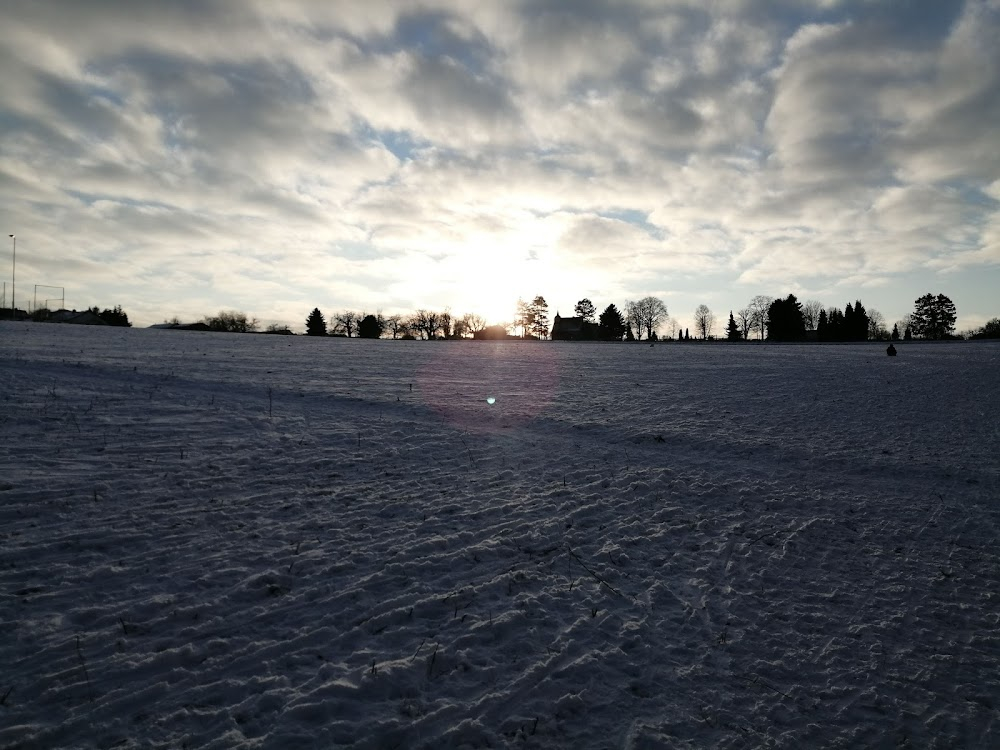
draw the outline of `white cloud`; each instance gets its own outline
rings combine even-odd
[[[487,296],[548,293],[555,299],[618,295],[617,302],[686,280],[681,294],[730,294],[733,308],[764,286],[823,289],[895,289],[899,276],[997,265],[996,121],[1000,120],[1000,14],[995,3],[967,1],[959,13],[935,7],[935,17],[896,16],[868,3],[641,2],[505,3],[420,2],[248,3],[232,0],[207,6],[136,2],[20,4],[0,28],[0,122],[0,199],[5,223],[25,237],[23,273],[47,284],[62,273],[91,303],[133,305],[158,321],[157,303],[203,305],[291,311],[303,307],[465,306]],[[99,301],[94,298],[153,283],[165,291]]]

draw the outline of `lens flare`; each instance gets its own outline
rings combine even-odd
[[[493,405],[496,401],[495,397],[491,396],[487,396],[486,400],[489,405]]]

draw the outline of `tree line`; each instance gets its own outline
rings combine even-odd
[[[955,334],[957,314],[953,301],[944,294],[927,293],[914,300],[914,310],[888,328],[884,316],[873,308],[866,308],[860,300],[839,307],[825,307],[816,300],[799,301],[792,293],[781,299],[756,294],[741,310],[731,310],[721,336],[715,335],[718,318],[707,305],[701,304],[693,311],[694,336],[669,315],[666,304],[654,295],[625,303],[623,310],[610,303],[598,314],[596,305],[586,297],[575,304],[572,317],[549,319],[549,306],[541,294],[527,301],[518,298],[511,322],[488,327],[484,317],[473,313],[457,315],[447,308],[442,311],[421,308],[409,315],[340,311],[327,316],[315,307],[305,320],[306,335],[404,339],[518,338],[525,339],[567,338],[577,340],[612,341],[666,340],[791,341],[848,342],[874,340],[904,340],[989,339],[1000,338],[1000,318],[993,318],[980,328]],[[164,323],[172,326],[233,333],[294,333],[287,325],[271,324],[262,331],[259,320],[240,311],[223,310],[194,324],[182,325],[176,317]],[[109,325],[131,326],[127,313],[119,305],[101,310],[95,306],[88,310]],[[50,311],[39,308],[33,316],[37,321],[51,319]]]
[[[661,299],[651,296],[627,302],[622,311],[612,302],[599,315],[593,301],[584,297],[574,306],[574,317],[549,319],[549,306],[541,294],[528,301],[519,298],[512,322],[490,327],[479,314],[453,315],[450,310],[438,311],[421,309],[408,316],[342,311],[327,317],[316,307],[306,319],[306,335],[406,339],[456,339],[473,337],[539,339],[546,338],[601,341],[692,340],[691,331],[678,325]],[[721,338],[730,341],[763,340],[777,342],[816,340],[820,342],[852,342],[874,340],[941,340],[953,338],[1000,338],[1000,319],[993,319],[984,327],[960,336],[955,334],[956,311],[954,303],[945,295],[928,293],[915,300],[913,312],[888,327],[884,316],[875,308],[868,308],[858,299],[842,308],[825,306],[816,300],[799,301],[792,293],[781,299],[756,294],[745,307],[730,313]],[[694,339],[716,340],[717,315],[703,303],[694,310]]]

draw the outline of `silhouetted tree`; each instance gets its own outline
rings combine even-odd
[[[900,338],[898,324],[894,324],[893,329],[891,335],[891,341],[898,341]]]
[[[845,341],[864,341],[868,339],[869,328],[868,317],[864,307],[860,301],[856,299],[854,307],[849,302],[845,308],[844,315],[843,326],[840,332],[840,340]]]
[[[690,338],[689,333],[689,329],[685,327],[684,332],[684,340],[689,342]]]
[[[528,313],[530,317],[530,322],[528,328],[533,336],[538,339],[545,339],[549,332],[548,305],[543,296],[537,295],[532,301],[528,307]]]
[[[867,313],[868,326],[867,337],[871,340],[884,340],[889,338],[889,333],[886,329],[885,320],[884,316],[877,310],[873,308],[868,308]]]
[[[466,333],[473,335],[486,328],[486,320],[480,315],[472,313],[463,314],[462,320]]]
[[[829,341],[844,341],[846,327],[844,322],[845,318],[845,314],[835,307],[832,307],[827,310],[827,316],[826,337],[820,340]]]
[[[808,300],[800,304],[804,323],[807,331],[812,331],[817,330],[819,321],[819,314],[823,309],[823,305],[819,301],[813,300]]]
[[[730,311],[729,319],[727,327],[727,341],[738,341],[742,340],[742,335],[739,327],[736,322],[732,311]]]
[[[454,320],[449,308],[447,308],[439,315],[441,333],[444,339],[450,339],[454,337]]]
[[[696,333],[700,334],[701,338],[707,340],[716,322],[716,317],[706,305],[702,304],[695,309],[694,317],[696,328]]]
[[[829,339],[830,334],[828,320],[828,315],[826,309],[821,309],[818,315],[816,332],[817,334],[817,340],[822,342],[831,340]]]
[[[749,340],[749,334],[752,329],[753,314],[749,306],[737,311],[736,318],[739,324],[744,340]]]
[[[391,333],[393,339],[397,339],[401,335],[406,332],[406,327],[400,314],[395,314],[385,318],[385,329]]]
[[[625,320],[632,325],[636,339],[641,339],[644,331],[647,339],[651,338],[652,334],[657,328],[668,316],[667,306],[660,299],[652,296],[648,296],[634,302],[630,301],[626,303]]]
[[[363,317],[358,325],[358,336],[362,338],[376,339],[381,337],[383,330],[383,324],[376,315],[368,314]]]
[[[1000,318],[993,318],[986,323],[983,327],[973,332],[969,337],[973,339],[996,339],[1000,338]]]
[[[413,315],[409,323],[409,327],[415,332],[422,335],[428,340],[432,340],[436,338],[441,326],[440,313],[424,309],[418,309]]]
[[[236,311],[220,311],[216,316],[203,318],[203,322],[213,331],[243,333],[256,331],[259,326],[259,323],[256,318],[249,318],[245,313]]]
[[[599,339],[609,341],[621,341],[625,333],[626,328],[624,319],[617,307],[613,304],[609,304],[599,317]]]
[[[759,334],[759,339],[763,340],[765,336],[767,321],[768,311],[773,298],[765,295],[756,295],[751,299],[748,309],[751,330],[756,330]]]
[[[767,340],[780,342],[787,341],[800,341],[805,339],[805,326],[799,303],[793,293],[783,300],[774,300],[768,308],[767,329]]]
[[[349,338],[355,336],[358,321],[360,316],[355,311],[346,310],[335,314],[334,318],[335,324],[334,328],[335,332],[344,334]]]
[[[629,342],[633,342],[637,340],[634,334],[631,321],[627,321],[626,326],[625,341]]]
[[[585,322],[593,322],[596,311],[594,304],[588,298],[584,298],[575,305],[574,312],[575,316],[582,318]]]
[[[110,326],[131,327],[128,317],[120,305],[116,305],[113,309],[105,309],[97,314],[97,307],[92,309],[106,324]]]
[[[942,294],[934,295],[928,293],[915,300],[914,312],[911,317],[912,335],[927,339],[941,339],[948,338],[953,334],[957,315],[955,305],[949,298]]]
[[[314,308],[306,320],[306,335],[311,336],[327,336],[327,328],[325,319],[319,308]]]

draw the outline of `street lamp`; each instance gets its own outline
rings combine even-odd
[[[13,233],[8,236],[12,239],[12,292],[11,319],[16,320],[15,291],[16,265],[16,237]]]

